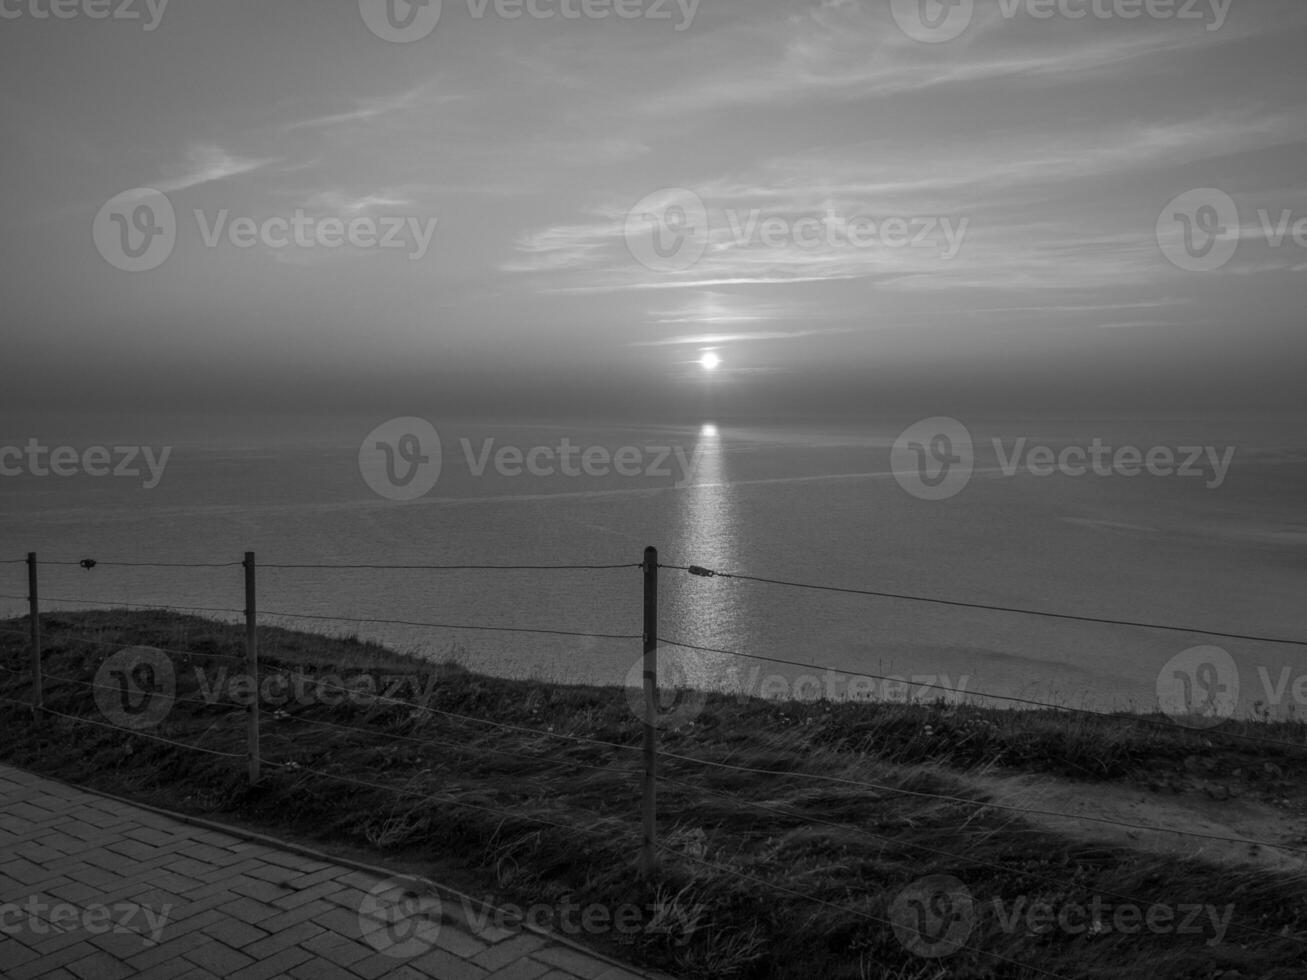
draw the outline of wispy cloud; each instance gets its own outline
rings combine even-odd
[[[423,84],[392,96],[356,100],[353,107],[340,111],[292,121],[281,127],[285,131],[328,128],[364,122],[392,114],[420,108],[460,101],[464,96],[451,93],[433,93],[428,85]]]
[[[184,164],[171,168],[173,174],[154,184],[155,189],[166,193],[180,190],[253,172],[277,162],[274,158],[251,158],[234,155],[213,144],[197,144],[190,147]]]

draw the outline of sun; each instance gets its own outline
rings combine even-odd
[[[721,362],[720,358],[715,352],[709,351],[702,355],[698,362],[704,370],[711,372],[716,370],[719,366]]]

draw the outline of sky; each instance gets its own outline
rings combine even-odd
[[[452,1],[410,7],[406,0],[64,0],[66,17],[49,16],[51,0],[0,0],[0,321],[6,353],[0,403],[7,411],[456,414],[510,418],[864,417],[882,414],[1303,415],[1307,265],[1307,7],[1298,0],[1153,0],[1122,0],[903,0],[594,0]]]

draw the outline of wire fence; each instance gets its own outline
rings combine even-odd
[[[1023,868],[1019,861],[999,865],[968,854],[937,849],[910,837],[880,834],[854,821],[834,820],[713,788],[712,775],[762,777],[771,785],[792,782],[857,791],[874,800],[919,800],[972,812],[958,829],[984,813],[1093,823],[1126,831],[1263,849],[1307,861],[1307,850],[1280,842],[969,797],[820,772],[749,765],[681,753],[659,745],[658,732],[667,727],[669,690],[660,686],[658,651],[663,648],[819,670],[884,682],[901,680],[893,676],[706,645],[658,631],[659,571],[683,573],[695,579],[720,578],[746,587],[840,594],[1022,616],[1303,647],[1307,641],[1234,632],[811,583],[661,562],[651,547],[640,562],[512,564],[257,563],[251,551],[239,562],[164,562],[142,561],[3,559],[1,565],[27,565],[27,593],[0,593],[0,598],[27,601],[26,630],[17,619],[0,628],[0,635],[27,639],[28,663],[0,664],[0,679],[28,682],[28,698],[0,697],[0,703],[30,709],[36,723],[50,717],[244,764],[250,783],[258,783],[270,771],[335,782],[565,831],[595,831],[522,811],[355,777],[273,756],[272,743],[293,747],[297,737],[282,734],[263,720],[264,680],[285,676],[282,660],[266,661],[270,639],[259,618],[366,623],[436,630],[463,630],[625,641],[640,642],[638,716],[642,738],[639,744],[508,722],[433,706],[427,699],[367,691],[367,705],[405,710],[419,721],[408,734],[317,717],[297,716],[308,727],[374,742],[443,749],[478,758],[490,757],[639,780],[641,788],[640,867],[645,877],[659,876],[659,854],[708,865],[722,873],[741,874],[659,840],[658,787],[730,800],[735,805],[838,828],[872,840],[949,859],[959,867],[982,867],[1064,888],[1068,882]],[[258,604],[258,572],[266,569],[429,572],[438,573],[495,572],[616,574],[639,569],[643,582],[644,616],[640,631],[567,630],[549,626],[445,622],[261,610]],[[243,570],[244,606],[178,605],[42,595],[39,570],[44,566]],[[42,602],[240,616],[246,625],[243,648],[124,647],[121,639],[76,632],[42,613]],[[925,682],[920,687],[983,705],[1006,704],[1111,720],[1204,740],[1216,738],[1292,751],[1307,749],[1307,739],[1295,741],[1217,726],[1191,728],[1172,720],[1133,713],[1100,711],[1001,693],[956,688]],[[246,746],[239,753],[202,744],[214,728],[204,729],[196,740],[173,739],[144,723],[161,704],[165,715],[174,702],[244,714]],[[157,676],[185,659],[210,657],[239,664],[248,697],[210,690],[197,699],[180,695]],[[83,644],[93,652],[84,661],[95,668],[93,679],[50,672],[45,663],[45,629],[57,629],[60,644]],[[91,691],[101,718],[56,711],[47,703],[46,692],[65,688]],[[520,741],[508,748],[484,742],[489,732],[527,738],[536,746],[561,745],[604,754],[604,762],[546,751],[528,753]],[[314,691],[347,697],[361,693],[340,677],[313,676]],[[888,925],[865,909],[795,891],[795,897]],[[1284,941],[1287,933],[1241,924],[1245,935]],[[449,722],[454,729],[441,735],[421,728],[432,717]],[[1141,897],[1104,892],[1110,897],[1147,906]],[[1056,975],[1019,963],[1039,975]],[[992,951],[985,956],[1012,964]]]

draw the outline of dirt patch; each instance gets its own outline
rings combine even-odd
[[[1221,798],[1208,787],[1188,786],[1160,791],[1111,783],[1087,783],[1023,774],[964,775],[975,788],[1002,804],[1058,812],[1067,816],[1026,815],[1026,819],[1068,837],[1109,843],[1157,853],[1196,858],[1228,866],[1251,865],[1292,872],[1307,872],[1307,821],[1296,804],[1278,804],[1246,796]],[[1156,832],[1126,828],[1089,818],[1101,818],[1159,828]],[[1192,834],[1244,839],[1240,841],[1210,840]],[[1262,841],[1276,846],[1251,845],[1247,840]]]

